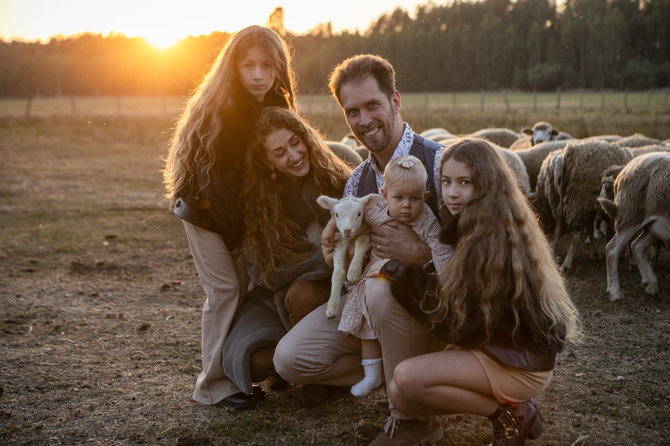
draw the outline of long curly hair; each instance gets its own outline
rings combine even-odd
[[[209,181],[209,172],[219,159],[226,156],[221,150],[232,150],[217,143],[225,124],[222,117],[231,105],[231,97],[243,90],[237,70],[237,63],[254,47],[260,48],[271,56],[274,64],[275,80],[273,87],[266,96],[272,95],[286,103],[291,109],[295,110],[295,83],[288,46],[280,36],[269,28],[258,26],[251,26],[241,30],[233,35],[219,54],[213,65],[193,94],[179,120],[171,145],[163,174],[167,197],[171,199],[185,187],[193,183],[198,165],[205,174],[204,184],[196,185],[202,189]],[[255,121],[255,116],[246,117]],[[244,148],[234,148],[239,151]]]
[[[279,266],[291,264],[314,250],[314,246],[305,238],[304,229],[288,218],[281,195],[281,187],[273,168],[268,162],[263,144],[264,138],[274,130],[287,129],[299,136],[308,149],[310,170],[303,183],[311,182],[314,186],[315,200],[320,194],[335,197],[341,196],[345,185],[351,173],[351,168],[328,148],[319,133],[294,111],[278,107],[267,107],[261,112],[256,129],[255,140],[247,154],[246,168],[247,173],[243,196],[246,232],[243,244],[247,259],[260,268],[264,277]],[[294,206],[304,206],[301,202]]]
[[[488,341],[501,315],[511,310],[515,321],[513,336],[517,335],[521,324],[528,328],[535,338],[549,345],[562,345],[564,336],[571,341],[577,341],[581,336],[578,312],[567,292],[564,282],[551,253],[548,243],[529,204],[517,185],[514,174],[498,153],[484,139],[460,139],[446,149],[441,159],[440,170],[446,161],[453,159],[469,167],[474,189],[473,197],[456,216],[443,212],[443,226],[453,239],[455,246],[453,257],[442,265],[441,273],[440,305],[434,315],[437,320],[448,320],[452,335],[456,338],[458,333],[474,317],[483,321]]]

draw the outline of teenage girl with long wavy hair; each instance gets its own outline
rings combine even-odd
[[[454,246],[454,256],[442,265],[438,299],[413,296],[392,285],[393,293],[406,309],[449,345],[446,350],[409,359],[398,365],[388,387],[390,400],[401,410],[421,414],[469,413],[489,417],[493,427],[494,445],[522,445],[526,438],[536,438],[543,430],[540,412],[533,397],[541,393],[551,380],[557,354],[564,350],[567,341],[578,341],[581,336],[578,312],[569,296],[546,239],[529,204],[518,187],[513,174],[493,147],[481,139],[462,139],[449,146],[441,158],[441,188],[445,209],[443,213],[443,241]],[[401,268],[398,277],[409,270]]]
[[[241,186],[244,182],[244,166],[245,152],[253,138],[256,121],[263,106],[277,106],[292,110],[296,109],[294,78],[289,50],[282,38],[269,28],[250,25],[232,36],[192,96],[180,118],[172,141],[164,172],[164,181],[173,212],[183,220],[192,255],[206,295],[202,316],[202,371],[198,378],[193,396],[199,403],[237,408],[252,407],[264,400],[259,388],[246,395],[227,377],[222,368],[222,348],[234,314],[240,303],[245,287],[240,283],[233,254],[241,245],[244,229],[241,198]]]

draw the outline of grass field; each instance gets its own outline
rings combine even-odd
[[[380,430],[387,415],[383,388],[359,400],[345,390],[332,393],[327,404],[309,410],[299,407],[295,385],[283,392],[268,391],[268,400],[257,409],[238,413],[197,404],[190,399],[200,367],[200,315],[204,297],[180,221],[168,212],[160,172],[175,118],[159,115],[117,116],[115,112],[86,116],[82,114],[38,118],[0,117],[0,418],[0,445],[324,445],[343,446],[367,444]],[[605,262],[579,252],[573,270],[567,275],[568,287],[582,315],[587,340],[561,354],[552,383],[538,400],[546,421],[544,435],[529,445],[670,445],[670,391],[667,383],[670,353],[670,252],[664,249],[656,265],[661,293],[656,299],[644,294],[637,271],[629,271],[623,261],[619,270],[625,299],[612,304],[605,294]],[[419,131],[439,124],[462,133],[483,126],[511,126],[546,118],[572,134],[640,132],[660,138],[669,138],[668,111],[654,115],[638,112],[532,114],[532,110],[507,114],[445,111],[427,113],[409,108],[403,115]],[[486,420],[472,416],[454,415],[440,417],[446,434],[443,446],[487,445],[492,437]],[[329,137],[337,139],[347,131],[339,111],[311,113],[309,118]],[[559,255],[567,249],[559,244]]]

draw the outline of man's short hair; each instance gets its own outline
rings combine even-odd
[[[331,92],[341,106],[340,95],[340,88],[346,83],[353,81],[359,81],[371,75],[375,78],[381,91],[390,99],[393,94],[396,90],[395,71],[393,67],[389,61],[377,55],[361,54],[346,59],[333,69],[329,77],[329,87]]]

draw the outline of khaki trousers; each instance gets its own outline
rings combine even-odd
[[[240,391],[226,376],[222,367],[222,349],[234,315],[241,302],[240,285],[232,255],[220,235],[183,221],[190,248],[206,297],[202,310],[202,339],[201,343],[202,361],[202,371],[197,380],[193,398],[197,402],[210,405],[216,404],[224,398]]]
[[[360,340],[338,330],[339,317],[330,320],[325,317],[325,303],[305,317],[282,338],[276,348],[274,358],[275,371],[287,381],[297,384],[322,384],[340,386],[352,385],[364,377],[361,362]],[[382,347],[384,373],[386,382],[390,382],[395,368],[402,360],[418,355],[443,349],[445,345],[411,316],[391,295],[388,282],[374,278],[367,279],[365,300],[373,328]],[[400,418],[410,418],[400,413],[391,407],[392,413]]]

